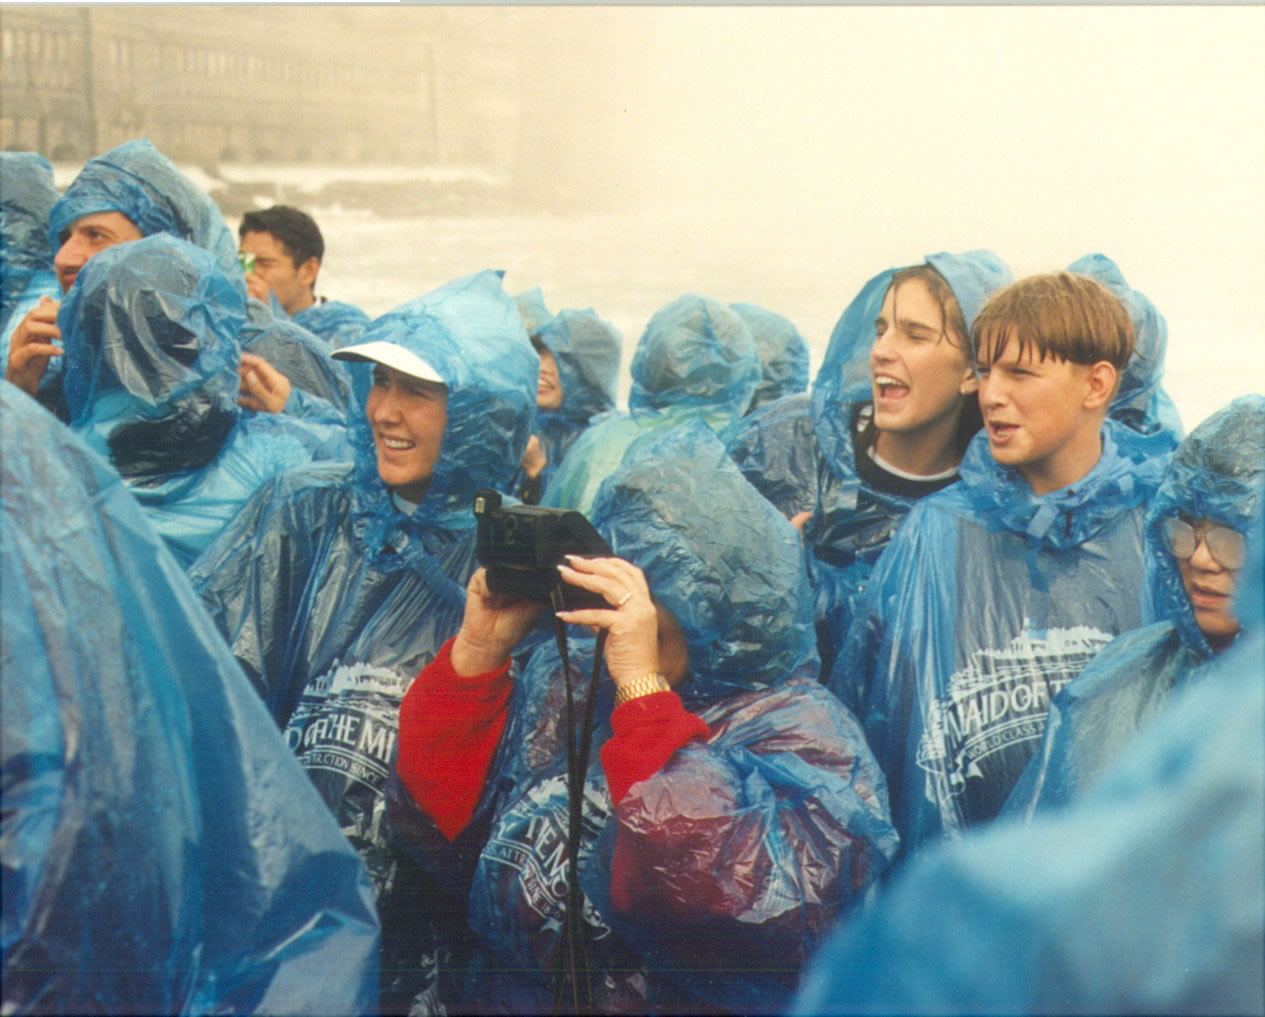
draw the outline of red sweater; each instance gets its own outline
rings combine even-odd
[[[450,639],[410,686],[400,706],[398,773],[419,807],[431,817],[443,836],[453,840],[470,822],[488,776],[489,767],[505,725],[512,686],[508,659],[501,669],[464,678],[452,670]],[[610,716],[614,735],[601,748],[600,755],[612,802],[616,805],[634,784],[653,775],[689,740],[708,737],[708,728],[701,719],[685,710],[676,693],[667,691],[636,698],[616,708]]]

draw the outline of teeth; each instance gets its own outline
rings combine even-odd
[[[384,437],[382,441],[387,448],[395,450],[405,450],[413,447],[414,442],[403,440]]]
[[[894,385],[903,387],[904,383],[890,376],[884,375],[876,375],[874,381],[881,386],[890,386]]]

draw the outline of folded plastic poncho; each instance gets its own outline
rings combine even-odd
[[[542,291],[538,286],[530,290],[515,295],[514,299],[525,327],[530,334],[534,335],[554,314],[548,310]]]
[[[165,232],[211,252],[228,282],[245,297],[245,281],[237,256],[237,246],[217,205],[146,139],[134,139],[88,161],[49,214],[49,246],[55,251],[61,246],[60,234],[85,215],[115,210],[126,215],[144,236]]]
[[[839,932],[813,963],[793,1011],[805,1017],[835,1013],[1002,1014],[1036,1013],[1259,1014],[1265,1011],[1265,665],[1265,521],[1257,516],[1237,606],[1246,634],[1211,665],[1205,677],[1176,691],[1167,708],[1111,765],[1108,772],[1071,807],[1039,813],[1031,823],[1000,823],[924,853],[897,877],[875,910]]]
[[[1067,271],[1089,276],[1107,287],[1124,305],[1129,313],[1134,329],[1134,351],[1120,379],[1119,387],[1110,405],[1109,415],[1141,434],[1152,438],[1159,451],[1172,451],[1184,434],[1176,406],[1161,385],[1167,342],[1167,322],[1146,296],[1128,285],[1117,265],[1101,253],[1086,255],[1069,265]]]
[[[450,283],[375,320],[362,339],[398,343],[428,361],[447,383],[447,420],[440,453],[426,497],[410,515],[400,510],[378,475],[373,437],[363,412],[352,421],[356,462],[291,471],[263,488],[190,570],[196,589],[321,795],[367,863],[382,911],[384,1004],[407,1006],[414,993],[433,991],[439,944],[434,923],[451,920],[464,927],[464,906],[446,911],[440,895],[401,867],[387,843],[381,793],[395,748],[399,701],[416,674],[460,627],[466,582],[476,566],[471,502],[477,488],[504,486],[521,457],[531,428],[539,360],[496,273],[488,271]]]
[[[615,470],[631,442],[647,432],[667,429],[695,416],[701,418],[719,433],[745,412],[760,378],[759,360],[750,331],[738,313],[708,297],[686,294],[653,314],[639,342],[630,369],[632,380],[628,414],[613,414],[596,422],[574,443],[545,492],[541,504],[587,512],[602,480]]]
[[[877,565],[829,679],[829,685],[859,716],[889,784],[893,817],[905,852],[995,817],[1038,746],[1050,701],[1111,638],[1143,624],[1144,591],[1143,532],[1145,507],[1161,482],[1167,457],[1155,456],[1149,439],[1109,419],[1103,425],[1103,450],[1098,464],[1076,484],[1039,497],[1016,469],[995,462],[985,432],[974,438],[961,465],[961,481],[916,503]]]
[[[292,316],[294,322],[321,338],[332,348],[336,349],[356,342],[371,321],[370,317],[360,308],[345,302],[327,300],[316,303]]]
[[[875,322],[898,267],[871,278],[844,311],[834,329],[810,396],[791,396],[764,407],[733,426],[724,436],[730,453],[749,481],[788,517],[804,511],[812,513],[803,530],[814,598],[819,651],[824,672],[828,673],[874,564],[916,499],[875,489],[858,475],[854,431],[857,414],[872,401],[870,352],[875,340]],[[929,255],[924,262],[936,270],[954,292],[968,329],[989,294],[1012,280],[1009,269],[991,252],[980,250],[959,255],[944,253]]]
[[[187,580],[116,473],[52,416],[10,384],[0,381],[0,510],[2,730],[4,801],[0,848],[3,859],[3,1009],[5,1013],[272,1014],[372,1013],[376,985],[377,921],[364,868],[329,817],[192,592]]]
[[[1261,492],[1265,484],[1265,396],[1250,395],[1241,397],[1200,424],[1177,449],[1163,483],[1147,515],[1146,554],[1152,617],[1165,620],[1117,637],[1094,657],[1083,673],[1054,697],[1041,744],[1007,802],[1006,813],[1029,815],[1036,809],[1073,800],[1166,705],[1176,688],[1202,674],[1214,653],[1197,623],[1175,559],[1165,547],[1161,532],[1164,519],[1177,515],[1213,520],[1247,535],[1254,519],[1262,510]]]
[[[54,185],[51,165],[36,153],[18,152],[0,152],[0,364],[7,364],[9,338],[14,328],[43,295],[60,300],[60,289],[53,266],[53,253],[48,244],[48,214],[60,196]]]
[[[330,357],[333,347],[303,326],[283,316],[276,316],[263,301],[252,298],[247,301],[247,319],[240,336],[242,349],[265,358],[292,383],[291,396],[284,411],[306,417],[330,418],[344,423],[353,409],[352,376],[347,367]]]
[[[244,320],[244,298],[206,251],[164,233],[103,250],[85,264],[59,310],[58,321],[65,349],[64,396],[72,428],[120,472],[177,559],[188,565],[264,482],[281,471],[322,458],[338,456],[346,447],[342,429],[307,426],[290,418],[242,412],[236,404],[240,353],[236,338]]]
[[[761,365],[761,380],[752,396],[747,412],[785,396],[806,392],[809,380],[809,351],[806,341],[795,326],[785,317],[753,304],[735,303],[729,306],[741,316],[752,333]]]
[[[618,330],[598,317],[593,310],[563,310],[538,327],[535,336],[554,356],[563,394],[563,404],[555,410],[537,408],[537,433],[547,460],[538,482],[543,490],[566,454],[594,417],[613,409],[621,355],[622,337]],[[521,468],[515,479],[513,491],[517,492],[527,480]]]
[[[632,444],[621,468],[602,485],[592,517],[616,554],[640,566],[658,602],[678,620],[688,645],[689,672],[676,691],[712,729],[708,740],[692,742],[612,808],[596,746],[608,739],[614,687],[605,680],[597,692],[594,752],[585,793],[581,873],[597,1012],[777,1011],[823,930],[861,897],[896,849],[885,806],[883,783],[854,719],[819,684],[800,548],[795,530],[743,480],[711,430],[694,420],[667,434],[649,434]],[[474,823],[449,846],[417,810],[401,824],[430,864],[447,871],[480,851],[470,897],[470,922],[487,949],[465,1005],[516,1012],[548,1012],[567,857],[563,676],[555,645],[537,649],[513,691],[507,726]],[[622,908],[611,901],[612,855],[619,851],[624,882],[639,888]],[[594,645],[572,628],[571,666],[587,675]]]

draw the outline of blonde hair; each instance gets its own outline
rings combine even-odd
[[[1040,360],[1051,357],[1087,366],[1105,360],[1122,374],[1134,349],[1134,333],[1130,315],[1120,300],[1104,285],[1084,275],[1062,271],[1026,277],[992,294],[976,318],[971,332],[977,361],[990,364],[998,361],[1012,335],[1018,340],[1018,356],[1022,358],[1031,347]]]

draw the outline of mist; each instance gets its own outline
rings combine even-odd
[[[1257,308],[1265,254],[1265,7],[893,6],[834,7],[369,7],[181,8],[189,32],[248,37],[292,11],[292,25],[277,42],[285,53],[313,52],[335,36],[352,79],[335,85],[341,106],[321,111],[321,142],[303,159],[252,160],[246,145],[237,161],[172,157],[212,169],[205,182],[231,219],[249,206],[287,199],[315,213],[328,241],[322,288],[375,314],[469,270],[502,268],[511,293],[541,285],[550,307],[593,307],[623,330],[627,354],[653,310],[686,291],[761,304],[794,320],[819,361],[837,316],[866,278],[941,250],[993,249],[1020,275],[1061,267],[1094,250],[1109,255],[1168,320],[1167,385],[1188,428],[1241,392],[1265,390],[1265,344]],[[398,90],[401,118],[391,159],[381,144],[350,154],[346,138],[371,97]],[[260,123],[293,114],[310,97],[301,81],[251,95]],[[366,210],[326,185],[359,173],[393,200]],[[150,32],[157,13],[134,8],[112,14]],[[414,204],[442,175],[449,199]],[[59,184],[78,168],[75,160],[60,161]]]

